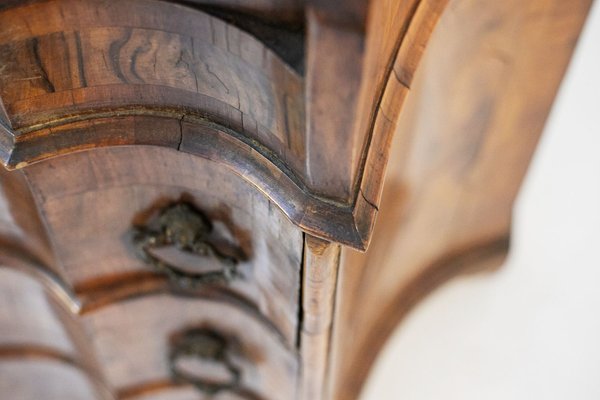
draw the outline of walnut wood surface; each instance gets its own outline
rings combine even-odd
[[[143,396],[168,396],[185,388],[156,382],[169,382],[165,359],[169,333],[189,325],[207,324],[239,336],[253,362],[246,367],[244,397],[275,398],[269,393],[284,393],[290,398],[295,390],[298,367],[294,348],[296,343],[302,235],[266,198],[238,176],[210,161],[159,147],[100,148],[67,156],[30,166],[22,172],[9,173],[11,178],[20,176],[31,190],[47,232],[52,239],[52,247],[58,268],[54,271],[42,265],[30,266],[28,272],[35,271],[49,290],[63,289],[58,295],[63,307],[83,316],[76,321],[63,321],[57,327],[68,326],[80,350],[69,356],[88,360],[84,364],[97,365],[106,378],[100,380],[115,397],[136,398]],[[247,256],[240,269],[244,277],[223,288],[211,286],[196,291],[182,290],[165,279],[135,257],[127,236],[133,224],[164,204],[181,199],[194,203],[206,212],[218,229],[239,245]],[[5,308],[10,313],[0,326],[18,330],[19,318],[32,324],[35,315],[45,318],[49,317],[47,309],[35,307],[28,311],[13,307]],[[20,270],[27,269],[8,257],[0,258]],[[49,345],[60,347],[61,338],[48,337]],[[23,287],[22,293],[32,299],[35,291]],[[15,332],[24,339],[39,332]],[[136,303],[134,313],[125,304]],[[14,286],[9,279],[4,279],[8,289]],[[11,291],[6,289],[1,294],[11,297]],[[138,315],[142,320],[131,320],[131,315]],[[5,224],[7,230],[20,231]],[[182,313],[188,307],[189,315]]]
[[[304,250],[302,303],[303,308],[302,323],[300,334],[300,346],[303,363],[302,378],[300,382],[298,398],[308,400],[319,400],[323,398],[330,356],[330,345],[335,293],[338,274],[339,258],[341,250],[341,245],[328,242],[306,235]]]
[[[0,158],[9,171],[0,171],[0,389],[15,398],[164,400],[195,399],[355,399],[385,338],[417,301],[443,282],[464,271],[497,267],[508,250],[512,204],[591,1],[533,0],[529,2],[480,0],[188,0],[0,0]],[[140,257],[132,232],[156,219],[162,209],[181,201],[200,211],[212,223],[211,240],[238,253],[241,278],[189,288]],[[240,386],[212,394],[172,376],[167,356],[178,334],[187,329],[214,329],[237,344],[240,351],[233,362],[240,369]],[[152,253],[188,270],[219,268],[218,260],[188,254],[173,246]]]
[[[2,98],[9,117],[8,124],[19,133],[17,142],[26,140],[29,133],[43,127],[61,125],[65,120],[94,118],[90,114],[107,113],[117,114],[119,109],[142,109],[170,111],[174,114],[191,110],[237,130],[266,146],[295,167],[296,173],[301,173],[298,158],[302,156],[303,107],[301,79],[258,40],[238,29],[204,13],[165,3],[136,0],[112,3],[110,7],[100,1],[65,1],[36,2],[29,6],[12,8],[0,14],[0,25],[15,27],[0,31],[0,54],[4,62],[1,77]],[[45,158],[53,154],[47,148]],[[15,161],[6,160],[8,164],[16,165]],[[10,23],[21,19],[21,24]]]
[[[10,393],[11,398],[23,400],[36,400],[40,399],[59,400],[104,399],[110,399],[110,397],[103,397],[95,391],[89,380],[78,369],[51,360],[15,357],[11,359],[1,360],[0,365],[0,389],[4,394]]]
[[[36,198],[53,243],[56,255],[64,272],[62,277],[84,300],[83,311],[128,297],[163,290],[185,292],[163,279],[157,280],[154,270],[136,256],[129,235],[132,227],[165,205],[183,199],[193,203],[209,217],[225,238],[241,248],[246,258],[238,267],[242,276],[223,288],[229,301],[239,303],[268,319],[291,345],[296,342],[299,275],[301,261],[302,236],[269,201],[241,178],[213,162],[159,147],[128,147],[99,149],[58,158],[28,167],[24,172]],[[211,288],[201,288],[190,295],[216,296],[218,292]],[[127,294],[126,287],[132,288],[133,292]]]
[[[538,0],[524,4],[518,1],[450,0],[432,36],[407,98],[407,102],[397,120],[398,128],[394,138],[378,221],[370,249],[364,255],[344,248],[340,270],[333,344],[332,399],[356,399],[378,351],[394,328],[421,298],[447,280],[461,273],[481,268],[492,269],[500,265],[508,250],[512,206],[590,4],[587,0],[570,2]],[[401,51],[394,68],[401,68]]]
[[[279,338],[242,310],[211,301],[177,298],[163,295],[138,298],[105,307],[81,318],[86,330],[92,334],[93,347],[101,364],[105,369],[108,384],[122,394],[155,390],[155,382],[168,382],[170,378],[166,356],[169,350],[169,338],[180,330],[195,327],[211,327],[236,338],[246,358],[235,361],[241,369],[242,388],[257,398],[266,399],[293,398],[298,366],[294,353],[289,351]]]
[[[225,150],[214,146],[212,156],[224,162],[265,192],[298,226],[316,236],[364,250],[368,244],[377,210],[377,195],[383,175],[389,129],[381,134],[377,120],[386,118],[380,101],[388,81],[399,74],[392,69],[393,56],[402,49],[404,74],[412,74],[443,1],[405,3],[353,1],[334,7],[324,0],[305,3],[306,23],[305,75],[301,75],[260,39],[268,40],[255,30],[253,35],[236,26],[250,26],[238,14],[227,16],[232,4],[224,2],[217,18],[211,8],[194,9],[152,0],[133,0],[111,3],[110,8],[101,0],[55,0],[30,2],[5,8],[0,14],[0,51],[3,64],[0,74],[1,122],[0,155],[7,166],[17,168],[54,156],[92,147],[140,144],[163,146],[192,151],[180,146],[184,133],[159,134],[152,129],[141,129],[134,135],[113,128],[111,121],[145,124],[153,122],[135,117],[150,116],[165,118],[161,125],[210,122],[232,143]],[[276,3],[239,3],[242,12],[249,5],[268,7]],[[237,152],[236,162],[230,162],[227,150]],[[282,10],[280,23],[293,25]],[[302,42],[290,41],[290,45],[301,51]],[[332,148],[336,148],[337,158],[328,157]]]
[[[88,351],[89,344],[80,342],[76,336],[78,332],[67,320],[71,317],[68,311],[47,297],[43,286],[31,277],[23,273],[5,267],[0,269],[0,357],[0,387],[3,393],[19,399],[56,398],[71,398],[108,399],[112,397],[103,382],[97,363]],[[54,379],[65,379],[74,385],[64,388],[55,383]]]

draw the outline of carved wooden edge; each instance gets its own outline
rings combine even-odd
[[[0,268],[10,268],[30,276],[43,286],[54,300],[72,314],[78,314],[82,309],[82,304],[74,292],[62,278],[33,257],[30,252],[19,245],[10,241],[5,241],[0,238]]]
[[[125,104],[116,109],[94,107],[94,111],[72,108],[45,109],[39,116],[55,115],[50,121],[35,123],[35,109],[29,117],[30,125],[11,129],[8,117],[0,115],[0,159],[8,169],[22,168],[30,164],[63,154],[105,146],[146,145],[166,146],[222,163],[256,187],[280,208],[289,219],[306,233],[363,251],[367,249],[377,214],[391,138],[414,72],[432,29],[447,0],[423,0],[419,4],[398,44],[394,57],[393,68],[389,69],[364,149],[351,203],[346,204],[335,199],[323,197],[310,190],[285,162],[271,150],[241,133],[243,129],[224,117],[218,117],[193,108],[194,102],[206,103],[199,94],[195,96],[177,94],[175,89],[167,91],[166,104],[152,104],[149,99],[153,98],[153,87],[148,84],[147,93],[140,87],[130,97],[144,98],[149,101]],[[153,134],[150,129],[142,133],[123,134],[123,122],[149,126],[160,118],[163,124],[179,128],[166,135]],[[177,105],[175,99],[180,95],[184,102]]]
[[[290,220],[306,232],[362,250],[366,249],[367,241],[366,232],[360,230],[356,219],[365,215],[354,216],[352,207],[338,204],[313,196],[285,166],[264,148],[232,130],[197,116],[162,112],[151,115],[136,110],[128,112],[118,112],[119,116],[109,117],[104,114],[93,119],[68,123],[52,128],[53,134],[46,135],[43,131],[34,132],[18,140],[8,158],[1,158],[8,168],[22,168],[32,163],[63,154],[106,146],[141,145],[156,145],[166,147],[215,161],[227,167],[250,183],[277,205]],[[83,133],[92,127],[97,135],[102,135],[102,141],[98,142]],[[135,124],[140,131],[145,127],[153,127],[154,131],[135,132]],[[131,126],[131,135],[123,135],[123,127]],[[155,134],[161,129],[172,133],[162,136]],[[370,226],[367,222],[359,226]],[[71,138],[72,142],[64,143]],[[366,215],[371,218],[375,215]]]
[[[180,388],[191,387],[191,385],[170,380],[155,380],[153,381],[147,381],[134,386],[126,387],[118,391],[116,398],[120,400],[133,400],[145,396],[161,395],[161,393],[170,392],[175,389]],[[235,390],[229,390],[226,392],[233,394],[238,398],[250,400],[263,400],[263,397],[256,393],[248,389],[243,388],[239,388]]]
[[[513,4],[476,1],[457,1],[450,5],[442,18],[447,18],[429,45],[428,54],[412,100],[407,106],[413,113],[403,115],[394,147],[395,168],[388,177],[382,212],[371,254],[356,255],[349,251],[343,253],[334,330],[335,341],[330,372],[332,377],[330,398],[347,400],[358,398],[369,371],[390,334],[417,303],[433,290],[454,276],[484,264],[492,268],[500,263],[507,250],[511,207],[574,45],[590,2],[585,0],[567,4],[559,1],[540,0],[524,11]],[[487,52],[488,44],[501,38],[499,47],[506,56],[497,72],[481,60],[497,61]],[[396,66],[397,80],[389,89],[411,86],[403,71]],[[476,147],[466,146],[476,134],[483,138]],[[472,150],[476,161],[462,167],[461,161],[468,160]],[[439,225],[442,233],[436,241],[434,231]],[[492,112],[480,112],[488,107]]]
[[[366,147],[365,157],[362,166],[359,170],[357,198],[363,198],[363,202],[355,201],[357,213],[365,214],[370,212],[369,207],[378,210],[381,201],[385,172],[389,156],[391,141],[396,131],[405,100],[409,93],[413,78],[431,34],[447,4],[449,0],[421,0],[417,5],[412,15],[405,33],[400,37],[381,93],[376,104],[376,112],[371,122]],[[369,221],[372,225],[368,229],[369,235],[372,231],[375,216]]]
[[[83,316],[113,305],[129,302],[148,296],[167,294],[177,297],[200,299],[210,302],[215,302],[240,309],[264,328],[269,340],[275,342],[296,360],[300,357],[295,343],[290,343],[276,325],[238,294],[225,288],[208,288],[195,291],[183,291],[176,287],[165,277],[150,273],[125,274],[108,281],[99,283],[95,282],[91,285],[80,285],[74,289],[57,274],[33,258],[28,251],[15,244],[0,239],[0,268],[8,268],[32,277],[54,301],[53,305],[65,312],[64,317]],[[94,366],[93,361],[79,355],[70,355],[52,348],[29,344],[17,345],[0,345],[0,361],[4,359],[42,359],[59,362],[76,369],[88,378],[102,400],[112,400],[124,398],[134,398],[143,394],[159,392],[181,386],[181,383],[169,381],[169,383],[143,382],[133,387],[124,388],[115,394],[107,385],[105,380]],[[245,387],[238,387],[227,390],[244,398],[259,400],[263,398],[260,395]],[[69,335],[74,333],[67,329]]]
[[[390,335],[415,307],[421,301],[437,289],[446,283],[465,274],[473,273],[492,272],[498,269],[504,262],[508,254],[510,245],[510,233],[479,243],[474,243],[462,249],[455,249],[438,257],[431,263],[418,270],[417,274],[399,288],[395,297],[382,309],[378,311],[375,319],[368,327],[367,339],[358,346],[353,348],[354,360],[358,360],[343,378],[346,384],[351,383],[351,387],[334,387],[339,383],[331,381],[327,387],[327,398],[357,398],[368,375],[375,361]]]
[[[289,342],[281,330],[254,305],[249,300],[226,287],[207,287],[195,290],[182,290],[171,283],[167,277],[151,273],[141,273],[125,274],[113,277],[102,282],[94,282],[78,285],[75,289],[76,297],[80,299],[81,305],[80,315],[85,315],[112,305],[136,300],[143,297],[164,294],[168,294],[176,297],[200,299],[229,305],[242,310],[249,315],[273,335],[274,339],[285,349],[292,352],[296,351],[294,344]]]
[[[35,279],[55,301],[58,306],[72,315],[85,315],[117,303],[132,301],[142,297],[166,293],[183,298],[196,298],[226,304],[243,310],[271,333],[276,341],[285,349],[292,352],[296,351],[295,347],[288,341],[278,327],[245,298],[233,291],[226,288],[207,287],[200,290],[182,290],[171,283],[165,276],[161,276],[154,273],[145,273],[123,274],[104,281],[91,284],[81,284],[73,288],[59,275],[34,258],[28,250],[11,241],[0,237],[0,268],[7,268],[21,272]]]
[[[338,273],[341,246],[306,234],[305,238],[302,291],[302,305],[301,324],[299,336],[300,353],[303,360],[298,392],[299,400],[320,400],[325,398],[325,386],[330,355],[330,343]]]
[[[82,374],[91,384],[95,392],[103,400],[115,400],[117,399],[101,377],[96,374],[86,365],[82,363],[77,359],[48,347],[29,345],[0,345],[0,361],[5,360],[42,360],[59,363],[76,370]]]
[[[41,262],[34,258],[28,250],[10,240],[0,239],[0,267],[14,270],[29,276],[39,283],[45,292],[54,301],[52,305],[58,307],[69,315],[79,315],[82,310],[82,302],[68,284],[62,280],[60,276],[45,266]],[[100,374],[92,363],[84,357],[73,356],[49,347],[30,344],[10,345],[0,344],[0,360],[9,359],[19,360],[32,359],[42,359],[57,362],[76,369],[88,379],[99,396],[105,400],[112,400],[116,399]],[[68,335],[72,333],[67,329]]]

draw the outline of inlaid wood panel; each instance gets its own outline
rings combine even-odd
[[[302,235],[273,204],[237,175],[213,162],[169,149],[152,147],[124,147],[99,149],[54,159],[26,168],[25,173],[37,199],[58,259],[65,273],[64,278],[83,300],[83,309],[92,309],[98,305],[149,292],[165,291],[193,295],[222,297],[260,316],[291,344],[296,342],[300,270],[302,255]],[[168,205],[181,201],[191,202],[206,214],[225,241],[241,250],[243,256],[238,267],[241,276],[226,284],[202,286],[190,291],[156,273],[151,265],[137,257],[131,234],[133,227],[145,221],[154,213]],[[208,258],[196,260],[200,264],[213,262]]]
[[[4,60],[0,80],[0,92],[8,118],[7,124],[20,132],[20,140],[27,140],[27,132],[41,125],[56,124],[62,120],[89,118],[73,114],[108,113],[121,109],[130,110],[151,109],[181,117],[190,112],[211,118],[258,141],[288,161],[298,174],[303,174],[304,130],[302,78],[259,41],[245,32],[203,12],[162,2],[135,0],[110,3],[93,0],[54,0],[13,8],[0,13],[0,26],[7,26],[17,20],[12,29],[0,30],[0,59]]]
[[[0,390],[18,398],[154,400],[253,399],[356,399],[369,369],[387,335],[419,299],[447,279],[471,268],[493,268],[508,252],[511,207],[591,0],[534,0],[526,4],[485,0],[243,0],[169,1],[147,0],[0,0],[0,159],[10,171],[0,171],[0,351]]]
[[[108,384],[118,392],[127,394],[135,392],[151,391],[154,387],[158,393],[162,383],[170,382],[169,357],[174,336],[187,329],[200,328],[209,328],[237,342],[238,354],[233,363],[240,369],[240,387],[230,390],[243,398],[278,399],[294,397],[296,378],[299,366],[295,354],[277,335],[241,309],[213,301],[178,298],[166,295],[140,297],[139,298],[101,308],[83,317],[83,322],[91,338],[99,360],[106,370]]]

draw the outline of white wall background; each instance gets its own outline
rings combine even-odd
[[[391,337],[375,366],[363,393],[362,400],[563,400],[600,400],[600,4],[596,3],[591,12],[516,205],[512,249],[506,264],[499,272],[458,278],[442,287],[417,307]]]

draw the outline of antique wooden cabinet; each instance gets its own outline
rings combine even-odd
[[[421,297],[459,272],[498,266],[508,250],[511,206],[592,0],[186,0],[0,0],[0,157],[5,167],[0,172],[0,398],[5,399],[166,399],[355,399],[386,336]]]

